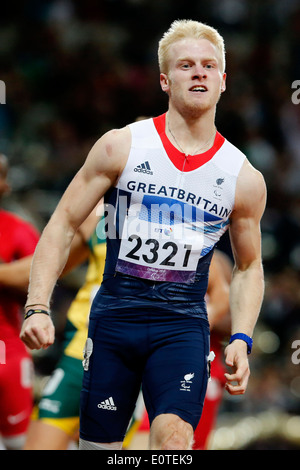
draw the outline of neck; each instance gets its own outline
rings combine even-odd
[[[186,118],[179,114],[173,112],[170,108],[166,115],[166,133],[169,139],[177,149],[186,155],[194,155],[205,152],[211,148],[214,142],[216,131],[214,116],[208,120],[208,116],[203,116],[195,118],[193,117]]]

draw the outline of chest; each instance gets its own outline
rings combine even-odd
[[[226,220],[232,211],[234,200],[235,178],[224,170],[219,168],[213,160],[193,171],[179,171],[163,151],[153,149],[131,154],[127,165],[119,181],[118,187],[130,195],[130,205],[140,204],[144,211],[155,213],[162,205],[170,207],[176,203],[179,211],[193,214],[197,218],[210,221],[217,221]]]

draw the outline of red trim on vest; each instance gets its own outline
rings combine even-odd
[[[153,118],[154,125],[159,135],[165,150],[168,156],[176,168],[180,171],[188,172],[196,169],[200,167],[206,163],[213,158],[213,157],[221,147],[226,139],[217,131],[213,145],[209,150],[203,153],[197,155],[191,156],[187,156],[176,148],[170,141],[167,136],[165,132],[165,127],[166,113],[165,113],[157,117]]]

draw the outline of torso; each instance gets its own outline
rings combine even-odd
[[[203,308],[210,261],[215,245],[228,227],[230,215],[234,206],[236,181],[245,156],[218,133],[212,148],[207,152],[187,158],[174,147],[165,134],[165,114],[156,118],[138,122],[129,126],[132,137],[131,149],[127,163],[116,185],[106,195],[105,199],[111,217],[115,219],[115,223],[110,224],[110,230],[107,235],[108,255],[106,263],[102,293],[142,303],[155,299],[166,308],[174,301],[182,305],[182,311],[187,312],[187,304],[191,307],[190,312],[197,315]],[[170,219],[170,209],[173,214]],[[139,214],[136,220],[137,210]]]

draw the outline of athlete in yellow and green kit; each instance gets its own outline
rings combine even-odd
[[[86,241],[84,232],[81,237],[81,247],[79,251],[88,253],[89,259],[87,271],[84,284],[79,290],[67,313],[67,320],[64,332],[64,352],[43,391],[42,396],[31,423],[25,447],[28,450],[60,450],[67,449],[79,430],[79,404],[82,382],[83,368],[82,364],[84,347],[87,338],[88,324],[91,302],[101,283],[106,253],[105,235],[101,231],[101,223]]]

